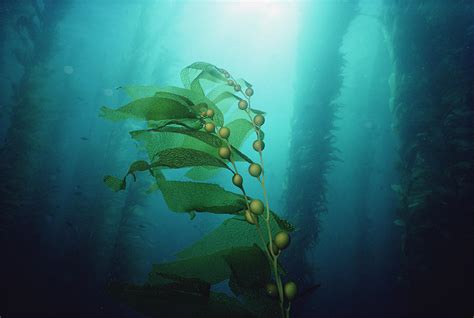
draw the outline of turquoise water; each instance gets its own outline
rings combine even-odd
[[[424,4],[415,1],[5,1],[0,4],[1,280],[7,295],[0,303],[0,316],[148,317],[281,317],[278,299],[266,294],[266,284],[279,280],[267,267],[266,251],[253,225],[246,223],[243,211],[248,208],[228,169],[197,169],[208,178],[190,179],[190,167],[161,167],[127,176],[125,190],[115,192],[106,186],[104,176],[124,177],[133,161],[155,162],[158,151],[175,147],[197,149],[208,153],[193,153],[186,160],[207,167],[217,160],[244,176],[245,195],[260,200],[290,225],[273,224],[272,240],[278,231],[290,232],[291,244],[278,258],[287,275],[280,274],[283,283],[297,282],[298,293],[291,305],[290,317],[462,317],[472,315],[473,3],[459,0]],[[103,107],[117,109],[139,98],[151,98],[166,87],[185,87],[197,128],[171,123],[166,128],[205,133],[202,125],[213,120],[217,127],[229,125],[233,142],[249,157],[234,163],[219,157],[216,145],[202,144],[202,140],[168,132],[150,144],[131,138],[130,131],[155,128],[149,119],[170,119],[158,111],[170,100],[158,100],[147,115],[142,112],[144,105],[134,106],[137,113],[105,119]],[[264,163],[252,147],[257,135],[245,112],[237,108],[243,92],[251,85],[251,108],[264,111]],[[224,113],[225,123],[199,115],[203,92],[216,104],[204,103],[204,109],[216,107]],[[201,193],[176,187],[170,181],[211,183],[223,188],[206,188]],[[249,160],[264,166],[264,192],[261,181],[247,174]],[[176,261],[226,251],[202,262],[198,271],[194,258],[190,265],[176,266]],[[224,68],[234,79],[245,78],[241,94],[228,85]],[[197,82],[204,91],[183,82],[183,68],[191,81],[203,72],[208,78]],[[224,101],[216,101],[209,92],[221,86],[228,94]],[[265,243],[268,241],[265,215],[258,217]],[[196,157],[207,155],[207,164],[196,163]],[[160,281],[163,271],[172,287]],[[247,121],[243,126],[230,123],[236,119]],[[195,62],[208,62],[207,68],[196,67]],[[282,307],[289,308],[288,294]]]

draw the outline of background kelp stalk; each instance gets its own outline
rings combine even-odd
[[[392,52],[393,72],[390,83],[392,90],[391,109],[395,116],[394,126],[400,138],[400,165],[401,183],[393,188],[398,192],[400,203],[400,219],[404,227],[402,251],[403,267],[401,279],[403,293],[409,315],[446,316],[472,316],[472,294],[474,255],[472,251],[474,240],[474,163],[474,60],[474,4],[470,1],[433,1],[421,4],[414,1],[403,1],[393,4],[388,1],[382,21],[385,26]]]

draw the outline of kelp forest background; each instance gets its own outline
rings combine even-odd
[[[295,226],[290,247],[281,260],[303,294],[292,303],[292,317],[470,317],[474,312],[472,297],[474,254],[474,2],[465,0],[237,1],[137,1],[133,2],[38,0],[5,1],[0,4],[0,211],[1,287],[0,316],[28,314],[143,317],[143,313],[110,294],[106,287],[112,280],[143,284],[154,264],[172,262],[178,253],[217,228],[229,215],[212,216],[200,212],[191,220],[188,214],[171,212],[160,194],[146,194],[150,179],[129,180],[126,191],[114,193],[103,184],[104,175],[124,176],[129,163],[143,157],[145,152],[130,137],[128,131],[141,129],[134,121],[108,122],[99,116],[102,105],[114,108],[129,102],[124,85],[178,85],[180,70],[196,61],[206,61],[222,67],[254,84],[256,108],[265,111],[266,174],[272,210]],[[254,194],[260,189],[252,183],[248,190]],[[215,183],[229,179],[217,174]],[[225,282],[218,289],[227,291]],[[242,146],[252,148],[250,140]]]

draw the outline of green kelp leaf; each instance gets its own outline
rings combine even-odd
[[[220,108],[223,113],[226,113],[233,105],[236,110],[238,102],[241,98],[235,94],[234,87],[227,85],[219,85],[211,90],[206,96],[211,100]]]
[[[149,171],[151,175],[157,177],[155,178],[161,179],[162,173],[157,168],[153,169],[145,160],[139,160],[134,162],[130,165],[126,175],[122,179],[112,176],[105,176],[103,180],[106,185],[114,191],[117,192],[126,189],[126,177],[131,174],[133,177],[134,181],[136,181],[136,177],[135,173],[138,172]]]
[[[196,62],[188,66],[183,69],[180,74],[183,85],[186,88],[190,88],[200,93],[204,94],[199,84],[199,79],[205,79],[217,82],[226,82],[227,80],[223,74],[219,71],[217,67],[209,63],[203,62]]]
[[[133,308],[137,311],[147,316],[154,317],[178,317],[189,318],[202,317],[211,318],[230,317],[255,318],[236,298],[228,296],[222,293],[211,292],[208,284],[193,279],[188,285],[182,280],[176,280],[164,285],[137,285],[114,282],[107,284],[106,290],[112,298]],[[207,291],[200,288],[195,289],[196,286],[206,287]]]
[[[166,127],[157,131],[151,130],[144,130],[134,131],[130,133],[133,139],[139,142],[140,144],[146,151],[150,160],[153,161],[156,155],[163,150],[168,149],[187,146],[185,147],[188,148],[202,151],[219,158],[217,148],[198,139],[184,133],[185,129],[177,127]],[[194,131],[199,137],[205,133],[202,132],[187,130],[191,135]]]
[[[265,317],[261,315],[255,315],[248,307],[243,305],[237,298],[228,296],[224,293],[212,292],[209,299],[209,308],[203,317],[210,318],[214,317],[219,318],[223,317],[236,318],[248,318]],[[198,317],[197,315],[192,317]]]
[[[191,180],[199,181],[207,180],[216,176],[222,171],[218,169],[213,167],[193,167],[184,175]],[[233,159],[236,161],[246,161],[250,163],[253,163],[252,159],[247,156],[235,147],[231,146],[233,154]]]
[[[130,85],[128,86],[123,86],[116,88],[119,89],[123,89],[128,96],[133,100],[135,100],[146,97],[151,97],[156,94],[159,88],[156,86],[144,86],[134,85]]]
[[[207,82],[222,83],[224,82],[218,79],[214,76],[214,75],[204,71],[202,71],[192,82],[190,88],[192,90],[197,92],[202,95],[205,95],[206,88],[205,90],[204,84]]]
[[[192,107],[196,106],[190,99],[183,95],[168,91],[157,89],[156,93],[154,95],[155,97],[166,98],[172,99],[186,105],[190,107]],[[198,111],[198,109],[195,110]]]
[[[213,119],[217,126],[222,126],[224,122],[224,117],[222,112],[218,106],[211,100],[207,97],[188,88],[183,88],[171,86],[159,88],[158,92],[166,92],[175,94],[187,99],[191,101],[195,105],[196,105],[193,109],[196,111],[201,111],[201,109],[208,109],[208,108],[212,109],[215,113]]]
[[[239,148],[249,136],[253,130],[254,128],[253,124],[248,120],[244,119],[236,119],[228,124],[227,127],[230,129],[231,133],[229,137],[229,141],[234,148]]]
[[[135,172],[151,171],[150,170],[150,166],[147,161],[142,160],[138,160],[138,161],[133,162],[130,166],[126,176],[125,175],[124,179],[130,174],[133,176],[134,180],[135,181],[136,181],[136,177]]]
[[[269,281],[271,272],[269,264],[265,254],[257,245],[253,244],[251,246],[241,247],[233,247],[210,254],[190,258],[161,264],[154,264],[148,280],[151,285],[159,283],[162,279],[162,274],[170,274],[179,276],[188,279],[198,279],[213,285],[230,278],[234,280],[234,284],[243,289],[249,289],[262,288]]]
[[[187,292],[192,293],[198,295],[207,296],[210,294],[210,290],[211,284],[201,279],[194,277],[190,277],[182,276],[172,271],[166,272],[167,271],[161,272],[152,266],[152,270],[149,274],[148,285],[153,286],[159,286],[163,290],[178,290],[182,292]]]
[[[271,269],[264,251],[256,245],[254,245],[250,248],[242,248],[234,249],[232,253],[224,255],[224,258],[231,271],[229,285],[234,293],[238,296],[245,293],[246,290],[250,290],[263,289],[270,280],[271,276]]]
[[[266,292],[265,286],[271,279],[271,269],[266,256],[262,250],[254,245],[254,247],[246,250],[240,249],[231,254],[225,256],[226,262],[231,269],[231,273],[229,281],[229,286],[234,294],[242,300],[244,305],[254,314],[259,317],[278,317],[279,313],[279,304],[277,299],[269,297]]]
[[[178,168],[198,166],[213,166],[227,169],[232,171],[225,162],[212,156],[205,152],[193,149],[185,148],[172,148],[161,151],[157,155],[157,160],[151,164],[152,167],[156,167],[163,166],[171,168]]]
[[[195,138],[196,139],[209,145],[216,148],[224,145],[223,141],[215,135],[202,131],[191,130],[179,127],[164,127],[160,128],[154,128],[145,130],[141,130],[131,131],[130,134],[133,139],[139,140],[144,137],[145,138],[148,136],[159,133],[174,133],[186,135],[193,138],[189,140],[191,144],[196,142]]]
[[[113,176],[108,175],[106,176],[105,176],[103,180],[106,185],[115,192],[122,191],[120,190],[125,190],[126,186],[126,182],[125,178],[121,179]]]
[[[161,131],[170,132],[184,134],[193,138],[196,139],[216,148],[224,146],[224,143],[217,135],[208,133],[203,131],[192,131],[184,129],[174,129],[170,127],[166,128]],[[191,139],[190,138],[189,143],[192,143],[196,141]]]
[[[196,181],[204,181],[214,177],[218,175],[222,170],[219,169],[215,167],[193,167],[193,168],[186,172],[185,176],[190,179]]]
[[[231,271],[226,262],[223,256],[230,251],[226,250],[217,252],[210,255],[206,255],[160,264],[154,264],[148,278],[148,282],[153,285],[161,281],[160,273],[170,273],[181,276],[185,278],[199,279],[212,285],[219,283],[229,278],[231,274]]]
[[[149,120],[154,120],[154,121],[171,119],[192,118],[196,118],[197,115],[186,105],[169,98],[164,98],[153,96],[155,97],[148,97],[139,99],[127,104],[126,105],[114,110],[106,107],[101,107],[101,116],[112,121],[116,121],[128,119]]]
[[[257,115],[259,114],[264,115],[267,113],[265,112],[254,108],[250,108],[250,111],[255,114]]]
[[[250,246],[240,247],[233,247],[210,254],[190,258],[166,263],[153,265],[152,271],[149,275],[148,283],[151,285],[162,284],[162,277],[164,273],[205,282],[214,285],[229,279],[229,286],[236,296],[243,296],[245,301],[245,307],[259,317],[271,317],[275,309],[278,309],[278,302],[274,299],[269,298],[265,292],[265,285],[271,280],[271,269],[266,256],[263,250],[254,243]],[[252,302],[254,298],[258,298],[258,302]],[[249,302],[252,306],[247,306]]]
[[[156,129],[139,130],[130,132],[132,138],[142,143],[148,153],[150,160],[153,160],[156,154],[165,149],[180,147],[198,150],[205,152],[219,159],[220,159],[217,148],[224,145],[223,141],[216,135],[202,131],[186,129],[181,127],[173,127],[168,126]],[[247,156],[234,148],[234,160],[239,161],[244,161],[253,162]]]
[[[199,119],[172,119],[170,120],[148,121],[147,123],[149,128],[152,128],[149,130],[159,130],[162,128],[170,126],[173,127],[184,127],[188,129],[195,130],[200,130],[203,126],[203,122]]]
[[[246,202],[242,196],[238,194],[224,190],[223,188],[216,184],[192,182],[170,181],[159,180],[157,183],[169,208],[175,212],[207,212],[221,214],[236,214],[246,206]]]
[[[241,78],[240,78],[235,81],[241,86],[243,91],[245,91],[245,87],[246,88],[252,87],[252,84],[251,84],[245,80]]]
[[[210,254],[233,247],[249,247],[257,243],[262,249],[266,248],[262,243],[255,226],[248,223],[243,219],[238,217],[234,217],[224,221],[221,225],[211,232],[204,236],[199,241],[175,255],[180,259],[195,257]],[[273,235],[274,235],[281,230],[277,223],[272,219],[270,223]],[[260,216],[260,222],[264,222]]]
[[[239,298],[245,306],[247,308],[257,317],[273,318],[274,317],[281,317],[281,315],[278,298],[270,298],[266,292],[265,287],[260,289],[247,289],[242,291],[242,294]],[[236,289],[235,286],[231,286],[232,289]]]
[[[201,107],[207,108],[214,103],[207,98],[207,97],[195,92],[188,88],[186,88],[171,86],[162,87],[156,86],[124,86],[122,87],[125,91],[131,98],[135,100],[140,98],[151,97],[156,96],[154,97],[167,98],[172,99],[184,104],[192,108],[196,111],[201,111]]]
[[[139,160],[132,163],[129,168],[128,173],[133,173],[139,171],[146,171],[150,169],[150,165],[146,161],[142,160]]]
[[[135,100],[147,97],[153,97],[170,99],[187,106],[196,113],[199,113],[209,108],[213,109],[218,123],[220,126],[223,116],[216,104],[215,104],[205,96],[204,96],[189,89],[171,86],[164,87],[152,86],[125,86],[122,87],[129,96],[134,100]]]
[[[232,145],[231,147],[233,152],[234,152],[234,160],[239,161],[246,161],[249,163],[253,163],[253,160],[247,156],[238,149],[236,148]]]

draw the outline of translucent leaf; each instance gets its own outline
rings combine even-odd
[[[183,148],[172,148],[161,151],[157,155],[157,159],[152,162],[151,166],[156,167],[165,166],[171,168],[179,168],[197,166],[213,166],[227,169],[232,171],[225,162],[205,152],[193,149]]]
[[[203,237],[194,244],[178,253],[176,257],[182,259],[211,254],[223,250],[234,247],[248,247],[257,244],[262,248],[266,248],[261,241],[255,226],[248,223],[242,218],[235,217],[225,221],[214,230]],[[272,217],[270,224],[274,236],[281,229]],[[264,222],[262,218],[259,218],[260,222]]]
[[[151,174],[150,166],[146,161],[140,160],[132,163],[130,166],[126,176],[125,175],[124,180],[130,174],[133,176],[134,180],[135,181],[136,181],[136,177],[135,172],[137,172],[150,171]]]
[[[193,182],[171,181],[159,180],[157,183],[169,208],[175,212],[208,212],[220,214],[236,214],[247,205],[242,195],[227,191],[218,185],[214,184]]]
[[[206,91],[203,85],[206,81],[218,83],[222,83],[225,82],[217,78],[212,74],[209,73],[205,71],[202,71],[192,82],[190,88],[192,90],[197,92],[202,95],[205,95],[205,91]]]
[[[278,304],[277,300],[269,298],[265,292],[265,285],[271,280],[271,268],[266,256],[261,248],[254,244],[252,246],[244,247],[233,247],[210,254],[190,258],[162,264],[153,265],[153,269],[149,276],[149,283],[153,285],[160,281],[163,273],[172,273],[190,279],[196,279],[205,281],[213,285],[229,279],[229,286],[234,294],[243,298],[247,309],[259,317],[273,317],[278,311]]]
[[[220,108],[223,113],[226,113],[233,105],[237,110],[237,103],[241,98],[236,95],[234,90],[232,86],[226,85],[220,85],[211,90],[206,96],[211,100]]]
[[[197,278],[206,282],[212,285],[222,282],[230,277],[231,271],[226,262],[223,256],[231,251],[229,249],[224,251],[220,251],[209,255],[205,255],[176,261],[167,263],[158,264],[154,264],[152,271],[149,275],[148,283],[154,284],[161,279],[159,273],[172,273],[187,278]]]
[[[179,127],[170,127],[168,126],[157,129],[139,130],[130,132],[132,138],[142,143],[143,143],[151,161],[153,161],[156,154],[165,149],[181,147],[203,151],[219,159],[217,148],[223,146],[224,144],[222,140],[214,134],[210,134],[203,131],[192,130]],[[234,160],[239,161],[246,161],[251,162],[250,158],[239,151],[234,148]]]
[[[153,170],[151,166],[147,162],[142,160],[139,160],[132,163],[129,168],[127,173],[122,179],[112,176],[105,176],[103,180],[106,185],[114,191],[117,192],[126,189],[126,177],[131,174],[136,181],[136,177],[135,173],[138,172],[149,171],[151,175],[157,175],[159,180],[162,175],[158,168]]]
[[[229,143],[236,148],[239,148],[254,130],[254,126],[253,125],[249,120],[243,119],[236,119],[228,124],[227,127],[230,129],[231,133],[229,139]]]
[[[221,171],[221,170],[214,167],[194,167],[187,172],[186,172],[185,176],[190,179],[196,181],[203,181],[217,176]]]
[[[117,88],[119,89],[123,89],[128,96],[134,100],[135,100],[146,97],[152,97],[158,91],[158,87],[156,86],[134,86],[130,85],[132,86],[124,86]]]
[[[169,126],[175,127],[179,126],[187,128],[193,130],[198,130],[202,128],[203,124],[201,120],[199,119],[189,119],[185,118],[187,119],[178,119],[166,120],[152,121],[148,121],[148,127],[157,130]]]
[[[192,88],[193,83],[197,83],[199,81],[199,77],[204,78],[218,82],[226,82],[226,79],[223,74],[219,71],[217,67],[209,63],[203,62],[196,62],[184,68],[181,72],[181,78],[184,88]]]
[[[125,190],[126,186],[126,182],[125,179],[120,179],[116,177],[108,175],[109,176],[105,176],[103,180],[106,185],[115,192],[122,191],[120,190]]]
[[[245,91],[245,87],[246,88],[252,87],[252,84],[251,84],[245,80],[241,78],[239,79],[237,79],[236,82],[241,86],[243,91]]]
[[[151,120],[157,121],[160,120],[174,119],[189,118],[196,118],[196,114],[186,105],[169,98],[164,98],[153,96],[155,97],[148,97],[139,99],[127,104],[126,105],[114,110],[106,107],[101,107],[101,116],[112,121],[116,121],[128,119]]]
[[[150,169],[150,166],[147,161],[141,160],[133,162],[131,165],[130,165],[128,173],[133,173],[139,171],[146,171]]]
[[[247,249],[237,249],[232,253],[224,256],[228,265],[231,269],[231,275],[229,281],[229,286],[234,294],[240,298],[248,309],[259,317],[278,317],[279,313],[279,305],[278,300],[267,296],[265,287],[271,278],[271,269],[266,256],[261,248],[255,248]]]
[[[156,94],[155,92],[154,96],[163,98],[167,98],[172,99],[184,104],[189,105],[187,106],[192,107],[196,106],[190,99],[185,96],[178,94],[174,92],[166,91],[158,89],[157,88]]]
[[[153,161],[156,155],[163,150],[173,148],[186,146],[188,148],[202,151],[218,158],[217,148],[205,142],[204,140],[208,141],[205,136],[206,133],[198,131],[194,131],[175,127],[166,127],[157,131],[153,130],[142,130],[130,132],[132,138],[140,142],[148,154],[150,161]],[[202,137],[202,139],[200,139],[195,136]]]
[[[257,115],[258,114],[265,115],[266,113],[266,112],[256,109],[252,107],[251,109],[250,107],[250,111],[255,114]]]
[[[255,245],[251,248],[244,248],[232,249],[232,253],[224,255],[224,259],[231,270],[229,285],[234,294],[239,295],[245,294],[247,290],[253,290],[264,289],[265,285],[270,281],[271,275],[271,269],[267,258],[262,249]]]
[[[277,299],[269,297],[264,287],[259,289],[250,289],[240,290],[241,294],[239,298],[250,311],[257,317],[281,317],[281,311],[280,313],[279,303]],[[232,290],[239,291],[234,284],[230,285]]]
[[[179,95],[188,99],[195,105],[199,105],[199,108],[208,109],[208,108],[212,109],[215,113],[213,119],[216,122],[217,126],[222,126],[224,122],[224,117],[222,112],[216,104],[211,100],[207,97],[190,89],[186,88],[182,88],[170,86],[162,88],[159,88],[159,92],[167,92]]]
[[[220,172],[222,171],[213,167],[194,167],[188,171],[185,175],[187,178],[197,181],[201,181],[209,179],[217,176]],[[250,163],[253,163],[252,159],[247,156],[236,148],[231,146],[233,154],[233,159],[236,161],[246,161]]]
[[[233,159],[237,161],[246,161],[250,163],[253,163],[253,160],[247,156],[238,149],[236,148],[232,145],[231,147],[234,155]]]
[[[153,285],[146,284],[142,285],[125,284],[115,282],[107,284],[107,292],[114,299],[131,307],[137,311],[147,316],[156,317],[181,317],[186,318],[203,317],[212,318],[229,317],[229,312],[235,317],[249,318],[256,317],[243,307],[241,303],[236,298],[228,296],[222,293],[211,292],[209,284],[195,280],[181,280],[170,280],[167,284]]]
[[[233,247],[207,255],[199,256],[167,263],[153,265],[152,271],[149,275],[149,283],[153,285],[160,281],[163,273],[176,275],[188,279],[198,279],[213,285],[228,279],[241,290],[250,289],[263,288],[270,279],[271,271],[266,256],[258,245],[254,245],[247,247]]]

